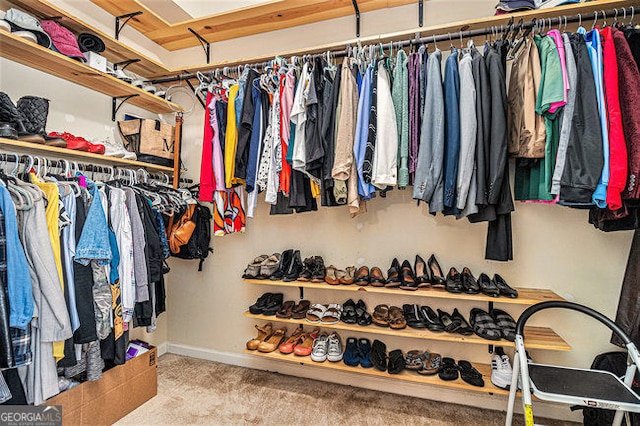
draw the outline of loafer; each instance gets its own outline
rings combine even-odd
[[[455,308],[451,316],[451,318],[455,321],[459,321],[460,323],[460,327],[455,331],[459,334],[463,335],[468,336],[473,334],[473,330],[470,326],[468,322],[466,320],[459,312],[457,308]]]
[[[463,287],[461,279],[461,275],[455,267],[451,267],[446,279],[445,288],[446,291],[452,293],[462,293]]]
[[[495,274],[493,280],[492,279],[493,284],[497,287],[499,291],[501,296],[512,298],[518,298],[518,291],[508,285],[506,281],[498,274]]]
[[[469,294],[477,294],[480,292],[480,288],[475,278],[468,267],[464,267],[461,276],[461,280],[462,286],[464,293]]]
[[[499,297],[500,291],[497,286],[486,274],[482,273],[478,279],[478,285],[482,293],[489,296],[494,297]]]

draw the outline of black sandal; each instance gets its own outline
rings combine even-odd
[[[440,321],[444,326],[444,331],[451,333],[456,333],[458,329],[462,326],[462,324],[459,319],[452,318],[448,313],[438,309],[438,314]]]
[[[472,366],[471,363],[465,360],[459,360],[458,363],[458,368],[460,372],[460,375],[463,381],[474,386],[480,387],[484,387],[484,381],[481,373]]]
[[[356,303],[351,299],[344,303],[342,307],[343,309],[341,315],[341,321],[347,324],[356,324],[357,322]]]
[[[402,372],[405,368],[406,362],[401,349],[397,349],[390,352],[389,351],[388,373],[391,374],[398,374]]]
[[[376,339],[373,343],[371,349],[370,353],[369,358],[374,367],[381,371],[387,371],[387,362],[386,345],[382,342]]]
[[[455,362],[455,360],[449,357],[444,357],[442,360],[440,370],[438,373],[439,379],[446,381],[452,381],[458,379],[458,367]]]

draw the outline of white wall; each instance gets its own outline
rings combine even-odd
[[[156,335],[146,336],[158,345],[169,341],[169,350],[211,359],[344,383],[439,399],[504,409],[506,399],[432,388],[278,363],[246,356],[242,352],[246,341],[254,335],[253,322],[240,315],[263,291],[279,291],[279,288],[244,284],[240,278],[247,262],[257,254],[279,252],[290,247],[301,249],[303,256],[322,255],[327,263],[341,266],[356,264],[379,265],[385,272],[394,256],[411,259],[417,253],[425,257],[435,252],[443,268],[469,266],[476,276],[482,271],[501,274],[514,286],[552,289],[568,299],[590,306],[614,318],[632,232],[602,233],[588,224],[586,212],[555,206],[517,203],[513,216],[514,260],[510,264],[484,261],[486,225],[429,215],[423,206],[417,207],[407,191],[392,191],[387,199],[376,199],[368,204],[369,213],[352,220],[344,208],[322,208],[317,212],[288,216],[270,216],[262,197],[255,219],[248,219],[247,233],[213,238],[214,253],[205,263],[203,272],[198,273],[196,262],[171,259],[168,280],[167,314],[162,317]],[[49,128],[98,137],[110,123],[110,101],[107,97],[9,61],[0,59],[0,89],[9,93],[14,100],[25,94],[36,94],[52,99]],[[214,44],[214,60],[244,57],[349,39],[354,35],[353,16]],[[573,314],[550,313],[532,322],[554,327],[575,349],[570,352],[530,351],[537,361],[589,366],[594,354],[610,349],[608,333],[596,324]],[[433,0],[425,3],[425,25],[491,15],[493,0]],[[363,14],[362,36],[410,29],[416,26],[415,5]],[[398,338],[384,338],[390,348],[422,348],[477,362],[489,363],[486,346],[457,344]],[[185,118],[183,156],[190,177],[197,178],[199,173],[203,118],[202,109],[197,104],[195,111]],[[370,308],[379,303],[401,304],[414,301],[447,310],[457,306],[467,314],[472,303],[413,298],[400,290],[396,296],[386,298],[365,294],[363,298]],[[306,290],[305,296],[315,302],[344,302],[350,294],[337,291]],[[190,49],[171,55],[172,66],[202,63],[203,57],[200,49]],[[56,1],[69,10],[92,10],[86,1]],[[567,417],[567,410],[559,411],[546,407],[538,413]],[[501,305],[516,317],[523,309],[507,305]],[[284,291],[287,298],[297,299],[297,291]],[[102,24],[109,28],[112,23],[99,14]],[[150,53],[165,57],[163,49],[157,48]],[[138,109],[127,106],[122,110],[143,113]]]

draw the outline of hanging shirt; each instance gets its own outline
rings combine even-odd
[[[235,112],[235,103],[239,88],[239,85],[233,85],[229,90],[229,99],[227,111],[227,121],[224,154],[225,178],[225,182],[226,188],[230,188],[239,182],[235,175],[234,169],[235,167],[235,158],[238,139],[237,136],[236,117]]]
[[[109,192],[111,225],[116,237],[117,246],[119,257],[119,262],[117,262],[121,300],[121,310],[120,314],[124,323],[128,323],[132,319],[136,298],[136,287],[134,271],[134,262],[133,237],[130,218],[127,211],[126,202],[126,195],[125,191],[119,188],[112,187]]]
[[[409,177],[410,183],[415,181],[415,175],[419,159],[419,148],[422,144],[421,132],[420,109],[420,94],[421,90],[420,81],[420,56],[415,52],[409,56],[408,66],[409,114],[409,141],[408,164]],[[428,82],[432,80],[427,78]]]
[[[604,163],[600,179],[592,198],[597,207],[602,208],[607,208],[606,196],[609,179],[609,138],[607,122],[607,112],[606,99],[604,94],[602,52],[599,30],[595,29],[586,34],[585,37],[594,75],[602,135],[604,160]]]
[[[427,87],[424,114],[422,120],[422,128],[420,134],[420,146],[415,175],[413,194],[413,198],[429,203],[429,210],[431,214],[443,210],[443,170],[445,135],[445,122],[444,97],[442,83],[441,58],[441,50],[437,50],[429,56],[428,61]]]
[[[576,102],[577,92],[576,88],[577,80],[577,74],[575,58],[571,45],[570,39],[567,33],[562,34],[566,59],[567,76],[569,87],[567,94],[567,102],[562,113],[563,117],[561,125],[557,156],[552,181],[551,194],[559,195],[561,184],[560,184],[565,165],[567,149],[572,126],[572,119]]]
[[[362,176],[366,183],[371,183],[371,179],[373,171],[373,159],[377,137],[377,128],[378,88],[378,60],[372,64],[372,69],[370,99],[370,106],[368,128],[362,174]]]
[[[607,205],[610,210],[616,210],[622,207],[621,193],[626,185],[628,169],[627,150],[623,128],[619,95],[618,70],[618,61],[611,27],[607,26],[600,31],[603,44],[603,75],[604,91],[606,100],[609,136],[609,167],[610,175],[606,198]],[[640,81],[636,80],[636,84],[640,84]]]
[[[247,165],[249,160],[250,142],[252,131],[252,125],[256,108],[253,96],[253,83],[260,75],[253,69],[248,69],[246,81],[244,87],[242,112],[240,118],[240,123],[238,127],[238,139],[235,160],[234,177],[240,180],[245,181],[247,177]]]
[[[203,202],[211,202],[213,199],[213,192],[215,189],[213,166],[213,135],[214,131],[211,124],[211,111],[209,107],[212,97],[211,93],[207,91],[205,104],[206,106],[204,110],[205,112],[201,160],[199,200]]]
[[[552,113],[556,111],[567,103],[567,93],[570,87],[567,74],[566,63],[566,53],[564,47],[564,42],[561,35],[559,31],[554,29],[547,32],[547,36],[552,38],[556,46],[558,52],[562,74],[562,78],[564,93],[562,101],[552,103],[549,108],[549,112]]]
[[[456,186],[458,170],[458,165],[460,149],[460,131],[459,100],[460,92],[459,83],[458,58],[458,49],[453,49],[445,64],[444,81],[445,121],[445,139],[444,182],[444,195],[443,200],[445,214],[456,214],[455,208],[456,200]]]
[[[456,205],[457,209],[461,210],[465,209],[468,201],[475,205],[475,192],[472,200],[468,200],[469,191],[475,163],[475,151],[476,143],[477,121],[475,108],[476,96],[475,86],[472,69],[472,58],[470,52],[466,51],[459,63],[460,85],[460,99],[459,106],[460,128],[460,151],[458,165],[458,173],[456,186],[457,198]]]
[[[377,101],[376,146],[373,158],[373,166],[371,183],[379,189],[384,189],[388,186],[395,186],[397,182],[397,166],[398,140],[397,121],[391,91],[391,87],[389,79],[389,74],[386,69],[384,60],[378,61],[377,86]]]
[[[219,115],[219,106],[222,102],[218,100],[216,96],[212,96],[208,105],[210,121],[210,125],[212,130],[212,161],[214,185],[215,190],[221,191],[225,190],[225,183],[224,160],[221,141],[224,140],[220,130],[221,118]]]
[[[399,141],[397,159],[398,157],[398,189],[404,189],[410,184],[408,163],[409,159],[409,104],[408,71],[407,65],[408,59],[404,50],[399,50],[396,57],[393,82],[392,94],[397,123],[397,130]]]
[[[491,102],[490,86],[484,57],[475,46],[471,48],[472,62],[472,69],[476,93],[476,115],[477,119],[476,156],[476,193],[475,206],[484,206],[488,205],[487,197],[488,193],[487,183],[488,175],[491,118],[490,110]]]
[[[280,177],[280,190],[287,196],[289,195],[291,175],[291,164],[285,156],[289,149],[291,125],[290,120],[294,98],[296,79],[295,70],[291,69],[285,75],[280,77],[281,118],[280,120],[281,124],[280,128],[281,138],[282,162]]]
[[[304,64],[301,76],[296,89],[291,115],[291,121],[295,126],[295,142],[292,159],[292,168],[305,173],[306,157],[306,123],[307,117],[306,106],[307,98],[309,94],[309,85],[310,81],[309,62]]]
[[[371,103],[371,94],[372,90],[371,83],[373,71],[373,67],[371,64],[366,71],[361,85],[358,105],[355,135],[353,149],[354,159],[358,175],[358,194],[365,200],[369,200],[375,196],[375,188],[371,183],[367,183],[363,176],[363,171],[369,126],[369,118]]]

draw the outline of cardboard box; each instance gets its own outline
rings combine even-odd
[[[148,351],[128,361],[123,365],[117,366],[104,372],[102,378],[98,380],[85,382],[46,401],[45,405],[62,405],[63,424],[68,425],[84,424],[99,425],[110,425],[134,410],[157,394],[157,349],[154,347]]]
[[[107,67],[107,62],[106,58],[102,56],[95,52],[90,51],[82,53],[86,60],[86,64],[93,68],[106,73]]]

